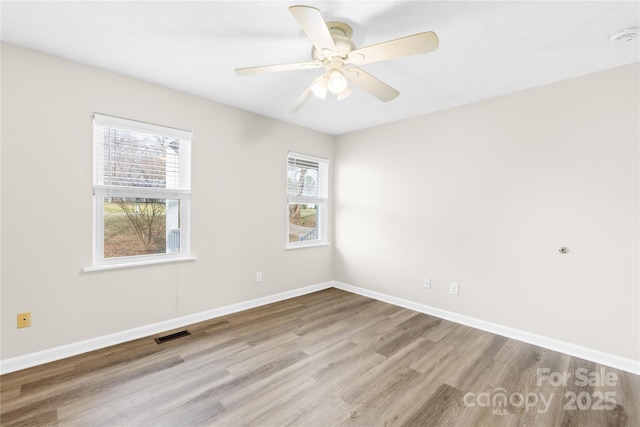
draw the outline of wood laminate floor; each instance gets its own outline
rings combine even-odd
[[[1,376],[1,426],[327,426],[634,426],[640,426],[640,377],[635,375],[343,291],[330,289],[196,324],[188,328],[192,335],[160,344],[150,337]]]

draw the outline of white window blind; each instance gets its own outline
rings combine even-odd
[[[288,159],[288,170],[287,174],[288,190],[288,203],[310,204],[321,203],[326,203],[328,196],[328,159],[321,158],[292,152],[289,152]]]
[[[190,179],[191,173],[190,168],[191,132],[152,124],[138,122],[95,113],[94,118],[94,190],[95,196],[120,197],[188,198],[191,187]]]

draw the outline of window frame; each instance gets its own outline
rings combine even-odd
[[[323,246],[329,245],[329,222],[328,218],[329,214],[330,182],[330,175],[329,171],[330,163],[329,159],[297,152],[289,151],[287,155],[287,189],[286,212],[286,242],[285,249],[293,249]],[[319,172],[318,183],[321,187],[320,193],[325,193],[314,198],[293,196],[289,190],[288,172],[290,163],[290,158],[317,163]],[[308,204],[311,202],[317,206],[316,217],[316,226],[318,230],[318,239],[289,242],[289,238],[290,234],[289,205],[297,203],[302,204]]]
[[[190,177],[192,132],[134,120],[94,113],[93,119],[93,247],[92,266],[84,269],[84,271],[91,271],[171,262],[188,261],[196,259],[190,253],[190,210],[191,190]],[[176,252],[171,252],[104,258],[104,207],[105,197],[121,197],[145,199],[153,198],[179,201],[180,233],[180,250]],[[108,127],[117,129],[154,135],[159,137],[179,140],[180,150],[187,154],[178,154],[179,166],[179,182],[175,188],[149,188],[138,186],[118,186],[104,183],[104,171],[100,158],[101,153],[98,140],[98,131],[104,127]]]

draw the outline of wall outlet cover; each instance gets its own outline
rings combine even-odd
[[[459,293],[459,287],[458,283],[456,283],[452,282],[451,284],[450,282],[450,293],[456,295],[460,294]]]

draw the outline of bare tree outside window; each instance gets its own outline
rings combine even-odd
[[[115,198],[113,200],[119,208],[123,211],[130,223],[130,225],[139,241],[143,244],[144,253],[151,253],[164,252],[166,229],[166,205],[164,200],[160,199],[146,199],[141,202],[133,202],[124,198]],[[153,249],[159,246],[162,248],[161,252]]]
[[[302,204],[290,204],[289,207],[289,214],[290,222],[297,223],[301,218]],[[296,186],[297,190],[296,192],[298,196],[302,196],[304,192],[305,182],[305,178],[307,173],[307,169],[305,168],[299,170],[299,175]]]

